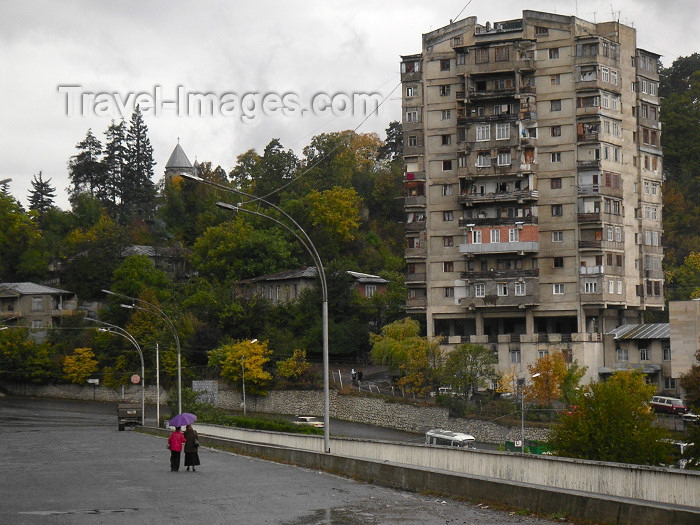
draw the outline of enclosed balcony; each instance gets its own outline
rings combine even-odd
[[[539,251],[539,242],[505,242],[483,243],[477,244],[473,243],[459,244],[459,254],[487,254],[491,253],[495,254],[504,253],[530,253]]]
[[[512,191],[487,193],[471,193],[458,196],[458,202],[470,206],[481,203],[516,202],[522,203],[529,201],[536,201],[538,198],[538,190],[516,190]]]

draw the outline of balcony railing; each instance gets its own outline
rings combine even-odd
[[[494,279],[494,280],[507,279],[530,278],[539,276],[539,269],[533,269],[523,270],[518,269],[514,270],[504,270],[482,271],[472,271],[462,272],[460,276],[463,279],[483,280]]]
[[[539,249],[539,242],[497,242],[499,243],[463,244],[459,244],[459,253],[465,254],[488,253],[526,252],[537,252]]]
[[[516,223],[529,224],[538,224],[538,217],[534,216],[530,216],[526,217],[485,217],[465,218],[459,219],[459,227],[462,228],[468,227],[473,224],[474,226],[509,225],[515,225]]]
[[[426,206],[426,198],[423,194],[422,196],[408,196],[404,198],[404,206]]]
[[[414,282],[412,283],[421,282],[425,282],[426,278],[426,274],[424,273],[408,273],[410,274],[406,274],[406,282]]]
[[[469,205],[470,204],[486,202],[497,202],[516,201],[520,202],[536,200],[538,199],[538,190],[515,190],[517,191],[488,193],[481,194],[477,193],[466,194],[458,196],[458,202]]]
[[[614,250],[624,250],[624,242],[608,241],[584,240],[580,240],[579,243],[579,249],[588,249],[601,250],[605,249]]]
[[[409,223],[405,223],[404,227],[405,231],[410,231],[415,232],[420,231],[424,231],[426,227],[426,222],[424,221],[416,221]]]

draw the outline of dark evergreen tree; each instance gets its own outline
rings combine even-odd
[[[43,219],[48,210],[54,207],[55,188],[50,185],[51,179],[44,181],[42,177],[42,172],[40,171],[37,176],[36,174],[31,182],[32,188],[29,193],[29,209],[37,211],[39,216],[40,223],[43,223]]]
[[[104,152],[105,154],[103,162],[105,171],[105,182],[106,186],[104,192],[108,202],[104,203],[107,208],[115,213],[121,200],[121,193],[123,180],[128,167],[126,136],[126,125],[123,120],[118,123],[112,122],[105,133],[106,141]]]
[[[403,131],[401,122],[397,121],[392,121],[386,131],[386,139],[384,145],[379,149],[378,160],[387,160],[391,162],[402,159],[403,153]]]
[[[88,193],[99,198],[101,189],[104,187],[104,166],[101,161],[102,149],[102,144],[92,133],[91,129],[89,129],[84,140],[78,143],[76,147],[80,152],[69,160],[69,176],[72,186],[68,188],[69,198],[72,205],[80,193]]]
[[[156,189],[152,179],[154,162],[153,157],[153,149],[147,134],[148,130],[139,107],[137,106],[132,116],[126,138],[127,157],[128,161],[127,168],[122,177],[121,192],[121,217],[125,222],[136,217],[145,218],[150,217],[155,206]]]

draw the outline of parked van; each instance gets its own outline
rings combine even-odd
[[[428,444],[467,448],[475,448],[475,440],[474,436],[464,433],[454,432],[442,429],[433,429],[426,432],[425,444]]]
[[[651,406],[657,413],[678,414],[686,413],[688,409],[684,402],[681,399],[663,396],[654,396],[651,401]]]

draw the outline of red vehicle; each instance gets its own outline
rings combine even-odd
[[[654,396],[651,401],[650,405],[657,413],[678,414],[683,414],[688,412],[688,408],[681,399],[663,396]]]

